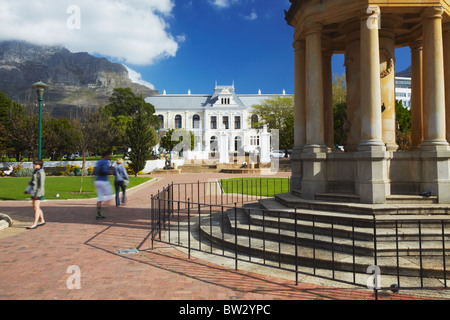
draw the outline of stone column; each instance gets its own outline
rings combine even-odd
[[[444,73],[444,60],[443,43],[442,20],[444,9],[440,6],[435,6],[424,9],[422,14],[423,26],[423,81],[424,141],[421,146],[422,172],[421,192],[431,192],[438,197],[438,203],[450,203],[450,153],[446,136],[445,94]]]
[[[446,115],[446,137],[448,142],[450,142],[450,23],[446,23],[443,27],[444,54],[444,67],[445,89],[445,93]]]
[[[382,140],[381,90],[380,71],[380,55],[378,29],[380,12],[378,6],[370,10],[364,11],[360,19],[361,45],[361,139],[355,158],[357,161],[357,179],[355,189],[360,198],[361,203],[378,204],[386,203],[386,198],[390,193],[390,184],[388,180],[388,154],[385,146]]]
[[[326,153],[327,149],[324,142],[324,112],[323,108],[324,104],[323,75],[322,46],[321,34],[322,29],[322,25],[318,23],[310,23],[306,28],[306,94],[306,143],[303,149],[302,157],[303,165],[303,176],[301,188],[302,192],[302,197],[306,199],[314,199],[317,193],[325,192],[327,188],[326,166],[325,165],[327,155]]]
[[[382,111],[382,139],[388,151],[396,151],[398,147],[396,140],[396,105],[395,82],[395,46],[393,26],[394,21],[387,17],[382,18],[382,28],[380,31],[380,61],[381,93],[381,105],[385,105]]]
[[[301,182],[303,175],[301,156],[306,140],[306,125],[305,121],[306,117],[305,110],[305,58],[306,60],[305,51],[305,40],[298,40],[293,43],[295,58],[294,91],[295,91],[294,98],[294,147],[292,152],[291,163],[293,180],[291,178],[291,189],[292,191],[301,189]]]
[[[416,41],[410,44],[411,52],[411,107],[412,129],[412,142],[413,150],[418,150],[423,141],[423,71],[423,48],[422,41]]]
[[[379,11],[372,14],[364,13],[361,19],[361,49],[360,53],[361,57],[361,132],[361,139],[358,150],[363,151],[370,150],[373,148],[380,148],[385,146],[382,140],[382,132],[381,109],[382,105],[381,96],[380,73],[380,59],[379,36],[378,27]]]
[[[322,57],[322,47],[321,34],[322,26],[318,23],[312,23],[307,26],[306,37],[306,94],[306,144],[304,148],[313,149],[320,149],[325,147],[324,140],[324,112],[323,108],[324,104],[323,76]]]
[[[343,31],[345,34],[346,47],[345,62],[346,71],[347,93],[347,121],[344,128],[347,134],[347,140],[345,146],[346,152],[353,152],[357,151],[360,140],[361,132],[361,120],[360,115],[361,111],[360,104],[361,97],[360,88],[361,83],[360,76],[360,43],[359,20],[354,24],[346,24]]]
[[[441,146],[448,146],[446,138],[445,96],[444,73],[443,41],[442,24],[442,20],[443,8],[440,6],[425,8],[422,15],[423,23],[423,82],[424,126],[424,141],[421,147],[429,150]]]
[[[332,51],[328,49],[322,52],[323,54],[322,58],[323,60],[323,80],[324,102],[324,123],[325,131],[324,129],[325,137],[325,145],[330,148],[334,148],[334,119],[333,106],[332,83],[332,68],[331,64],[332,60]]]

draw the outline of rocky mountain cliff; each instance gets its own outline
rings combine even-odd
[[[44,98],[46,108],[52,115],[77,116],[81,107],[96,108],[107,105],[109,100],[114,88],[123,87],[130,87],[136,95],[148,96],[158,94],[157,91],[131,81],[126,67],[120,64],[111,62],[105,58],[98,58],[86,53],[71,53],[67,48],[52,46],[39,46],[17,41],[0,42],[0,90],[10,98],[22,104],[34,103],[36,97],[31,85],[38,81],[42,81],[51,86],[46,91]]]

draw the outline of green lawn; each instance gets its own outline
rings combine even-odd
[[[290,179],[286,178],[235,178],[231,179],[221,179],[221,183],[224,193],[235,193],[262,196],[272,197],[276,194],[281,193],[288,193],[290,190]]]
[[[96,198],[96,193],[94,183],[95,177],[89,176],[84,178],[83,185],[83,193],[79,193],[81,185],[81,177],[46,177],[45,190],[45,200],[64,199],[81,199]],[[22,177],[12,178],[0,178],[0,200],[23,200],[30,199],[30,195],[23,193],[25,190],[30,179],[29,177],[21,178]],[[127,188],[131,188],[152,179],[149,177],[136,177],[130,176],[130,182]],[[112,176],[110,180],[114,191],[114,179]],[[55,196],[59,193],[59,197]]]

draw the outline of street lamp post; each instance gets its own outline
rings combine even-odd
[[[44,89],[50,87],[41,81],[40,81],[36,83],[31,86],[37,89],[39,106],[39,138],[38,157],[40,159],[42,159],[42,105],[43,99]]]

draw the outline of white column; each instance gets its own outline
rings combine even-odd
[[[410,44],[411,52],[411,104],[412,132],[412,144],[414,150],[418,150],[423,141],[423,46],[422,41],[416,41]]]
[[[448,146],[446,138],[445,95],[444,71],[442,20],[443,8],[440,6],[433,6],[425,9],[422,15],[423,21],[423,73],[424,79],[423,84],[424,86],[423,91],[424,95],[423,99],[424,107],[424,141],[421,148],[435,148],[439,146]]]
[[[323,75],[322,46],[321,35],[322,25],[318,23],[313,23],[307,26],[306,35],[306,120],[306,144],[304,148],[304,152],[314,152],[319,149],[323,151],[325,149],[324,136],[324,112],[323,108],[324,104]]]
[[[365,13],[361,19],[361,52],[360,54],[361,60],[361,140],[358,149],[360,151],[370,150],[373,148],[384,148],[384,144],[382,140],[381,92],[380,75],[380,60],[379,37],[378,27],[379,19],[379,11],[374,11],[370,14]]]

